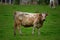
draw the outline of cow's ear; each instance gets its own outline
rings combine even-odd
[[[48,14],[45,15],[48,16]]]

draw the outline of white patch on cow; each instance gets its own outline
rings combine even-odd
[[[44,20],[46,15],[47,14],[42,14],[42,20]]]
[[[36,14],[32,13],[24,12],[16,11],[17,15],[16,13],[16,17],[20,17],[18,18],[22,20],[23,16],[20,15],[23,15],[28,18],[29,16],[30,18],[34,17],[34,19]]]
[[[28,13],[29,14],[24,16],[29,17],[36,17],[34,15],[36,14]]]

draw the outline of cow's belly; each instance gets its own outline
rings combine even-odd
[[[23,21],[22,24],[22,26],[27,27],[29,27],[33,26],[33,22],[31,21]]]
[[[32,27],[34,25],[23,25],[21,26],[28,27]]]
[[[30,18],[24,18],[22,21],[22,25],[29,26],[33,25],[34,20]]]
[[[23,20],[22,25],[28,25],[26,26],[30,25],[33,25],[33,22],[31,21],[24,21]]]

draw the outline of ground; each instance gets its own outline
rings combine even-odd
[[[25,6],[27,5],[23,6],[25,5],[0,5],[0,40],[60,40],[60,6],[58,6],[54,9],[51,8],[47,5],[31,5]],[[21,27],[23,34],[24,35],[20,35],[18,32],[18,30],[16,31],[17,35],[15,37],[13,33],[14,29],[14,18],[13,13],[16,11],[23,11],[26,12],[24,11],[28,12],[32,12],[32,13],[36,11],[39,11],[41,13],[42,12],[46,12],[47,11],[48,12],[48,16],[46,17],[46,21],[45,21],[43,26],[40,30],[40,34],[38,37],[37,32],[37,28],[34,35],[31,34],[32,30],[32,27],[28,28]]]

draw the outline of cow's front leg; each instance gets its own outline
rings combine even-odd
[[[40,35],[40,28],[38,28],[38,35]]]
[[[32,32],[32,36],[34,34],[34,30],[35,30],[33,26]]]
[[[32,31],[32,35],[34,35],[35,27],[35,26],[34,24]]]

